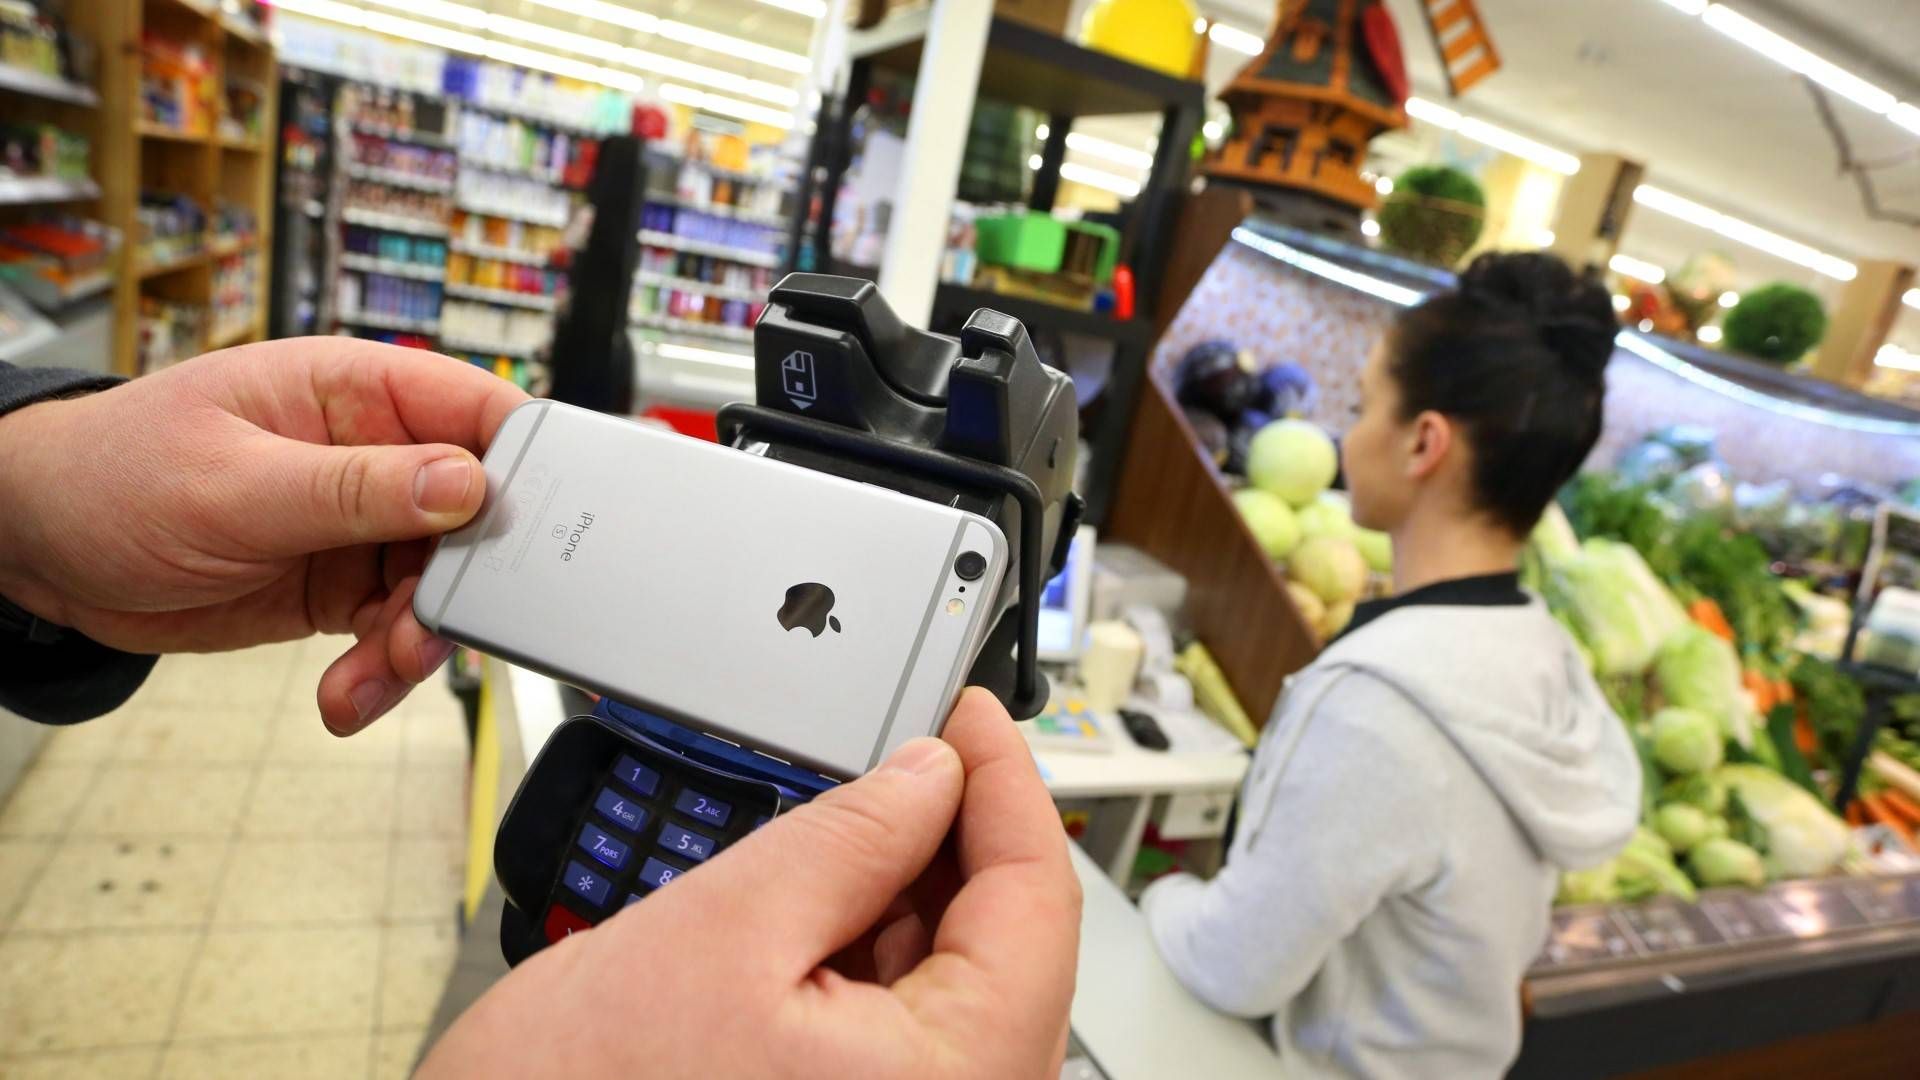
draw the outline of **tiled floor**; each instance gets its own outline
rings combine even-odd
[[[346,642],[335,638],[217,656],[167,658],[129,706],[110,716],[54,734],[0,814],[0,1077],[276,1077],[405,1077],[457,951],[456,909],[464,871],[466,737],[460,707],[439,677],[369,730],[343,741],[325,732],[311,703],[318,675]]]

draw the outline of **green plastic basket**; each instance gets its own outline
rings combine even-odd
[[[976,254],[981,263],[1052,274],[1059,269],[1066,248],[1067,228],[1065,223],[1043,213],[1029,211],[1021,213],[983,217],[976,221]]]

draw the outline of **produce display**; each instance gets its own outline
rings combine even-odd
[[[1848,671],[1834,662],[1850,616],[1847,601],[1820,592],[1851,587],[1844,565],[1823,560],[1864,556],[1864,538],[1852,536],[1858,493],[1839,483],[1820,500],[1797,501],[1789,489],[1732,483],[1712,452],[1712,433],[1683,428],[1663,432],[1623,455],[1617,472],[1587,472],[1570,483],[1528,543],[1522,574],[1582,647],[1605,694],[1633,736],[1645,773],[1643,826],[1620,854],[1605,866],[1562,875],[1560,903],[1629,900],[1660,894],[1691,898],[1698,887],[1745,885],[1883,868],[1920,868],[1913,833],[1920,816],[1920,692],[1897,697],[1844,819],[1831,808],[1866,711],[1866,694]],[[1792,581],[1782,571],[1807,573]]]
[[[1784,365],[1797,361],[1820,342],[1827,328],[1827,317],[1820,299],[1808,289],[1788,283],[1774,283],[1746,292],[1723,320],[1724,339],[1728,348],[1771,363]]]

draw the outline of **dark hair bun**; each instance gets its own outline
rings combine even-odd
[[[1540,252],[1479,255],[1459,277],[1458,291],[1471,302],[1527,320],[1572,373],[1599,380],[1611,355],[1618,327],[1607,289],[1597,281],[1578,276],[1558,257]]]

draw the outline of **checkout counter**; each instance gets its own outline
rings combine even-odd
[[[1071,1013],[1070,1064],[1086,1080],[1144,1080],[1179,1075],[1227,1077],[1273,1075],[1276,1061],[1262,1025],[1220,1015],[1189,995],[1159,958],[1142,916],[1113,876],[1123,854],[1129,868],[1140,834],[1120,832],[1104,862],[1076,847],[1072,854],[1084,893],[1077,990]],[[479,688],[464,916],[468,930],[424,1045],[429,1045],[484,991],[507,972],[496,931],[504,899],[492,873],[493,833],[531,759],[570,713],[564,695],[571,693],[550,679],[488,659]],[[1178,795],[1221,795],[1230,800],[1247,766],[1245,754],[1151,752],[1136,746],[1117,723],[1110,753],[1042,752],[1035,755],[1057,796],[1109,800],[1117,820],[1143,828],[1155,800]]]

